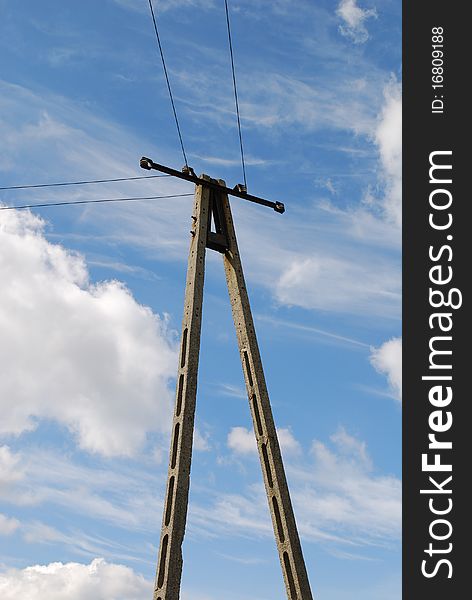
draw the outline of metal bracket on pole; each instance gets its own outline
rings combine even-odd
[[[184,171],[182,172],[176,170],[154,162],[150,159],[146,157],[142,157],[140,161],[141,168],[148,170],[154,169],[169,175],[200,185],[210,187],[221,193],[234,196],[265,206],[272,208],[279,213],[284,213],[285,207],[283,203],[270,201],[264,199],[250,194],[242,190],[240,184],[233,189],[224,186],[220,186],[217,181],[196,176],[192,169],[184,167]]]

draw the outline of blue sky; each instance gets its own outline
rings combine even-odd
[[[318,600],[400,598],[401,436],[401,197],[401,6],[397,0],[362,1],[232,0],[230,4],[249,192],[286,203],[284,215],[233,198],[232,207],[272,404],[313,593]],[[3,599],[150,599],[159,537],[185,277],[192,197],[167,200],[0,212],[0,339],[2,423],[0,427],[0,594]],[[1,2],[0,35],[0,186],[140,176],[139,159],[143,154],[177,169],[183,164],[146,0]],[[285,594],[262,483],[220,256],[208,251],[195,441],[188,526],[184,547],[183,600],[283,600]],[[242,180],[224,16],[224,3],[216,0],[169,0],[154,3],[188,158],[194,171],[225,179],[231,187]],[[72,187],[0,191],[3,205],[193,192],[188,183],[166,178]]]

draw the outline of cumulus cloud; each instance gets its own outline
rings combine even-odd
[[[257,452],[257,448],[255,439],[254,432],[244,427],[233,427],[227,437],[227,446],[237,454],[252,454]]]
[[[233,427],[227,437],[227,446],[237,454],[246,455],[257,453],[257,447],[254,432],[244,427]],[[280,446],[283,452],[287,454],[300,452],[300,447],[299,443],[295,438],[290,430],[286,428],[277,428],[277,434]]]
[[[377,348],[373,348],[371,354],[370,359],[371,363],[378,372],[386,376],[391,389],[397,399],[401,402],[402,392],[402,342],[401,338],[393,338]]]
[[[385,187],[385,195],[383,201],[386,218],[397,226],[401,226],[402,218],[402,132],[402,114],[401,85],[393,78],[384,89],[384,103],[375,132],[375,140],[379,149],[383,183]]]
[[[176,358],[173,340],[167,329],[166,320],[152,313],[149,308],[139,305],[128,290],[116,280],[91,284],[84,258],[48,241],[44,235],[45,222],[28,212],[4,211],[0,219],[0,275],[5,284],[0,289],[1,317],[0,359],[4,374],[0,381],[0,404],[3,416],[0,433],[16,435],[35,428],[40,418],[53,419],[67,427],[74,435],[81,448],[106,455],[132,455],[143,444],[149,431],[164,431],[168,425],[171,397],[168,387],[169,379],[174,373]]]
[[[45,565],[36,565],[21,569],[10,569],[0,574],[0,595],[3,600],[52,600],[111,600],[137,600],[147,598],[152,590],[152,582],[145,580],[143,576],[134,572],[131,568],[122,565],[109,563],[98,557],[89,564],[55,562]]]
[[[337,10],[337,15],[345,22],[339,28],[341,34],[349,38],[355,43],[363,43],[367,41],[369,37],[368,31],[365,25],[365,21],[370,18],[377,18],[377,13],[375,9],[364,9],[358,6],[356,0],[341,0]]]

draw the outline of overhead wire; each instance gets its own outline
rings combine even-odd
[[[134,197],[103,199],[70,201],[47,203],[29,204],[14,206],[0,206],[0,210],[19,210],[23,209],[98,203],[121,202],[137,200],[150,200],[189,196],[193,194],[179,194],[175,195],[140,197]],[[25,184],[9,186],[1,186],[0,191],[45,188],[119,182],[166,177],[170,175],[152,175],[106,179],[60,182],[36,184]],[[240,114],[234,60],[230,22],[228,0],[225,0],[225,8],[232,76],[239,140],[244,185],[247,190],[247,183]],[[161,59],[178,135],[185,164],[188,168],[188,162],[171,87],[153,6],[152,0],[148,0],[158,47]]]
[[[152,1],[148,0],[154,27],[157,42],[159,51],[161,57],[163,68],[168,90],[173,112],[177,130],[183,156],[185,162],[185,166],[188,167],[188,163],[186,153],[184,147],[183,140],[179,123],[176,110],[167,70],[163,51],[161,43],[156,19],[153,8]]]
[[[142,197],[129,197],[119,198],[97,199],[68,201],[49,203],[43,203],[23,205],[13,206],[0,206],[0,211],[7,210],[16,210],[37,208],[53,207],[71,205],[78,205],[98,203],[124,202],[131,201],[140,201],[160,199],[165,199],[182,197],[193,196],[193,193],[186,193],[182,194],[178,194]]]
[[[94,180],[77,181],[69,182],[61,182],[37,184],[26,184],[2,187],[0,187],[0,191],[24,189],[57,187],[62,186],[70,186],[91,184],[106,183],[127,181],[145,179],[164,177],[168,177],[171,175],[160,174],[162,175],[156,175],[140,176],[121,178]]]
[[[244,184],[247,190],[246,172],[241,128],[239,104],[238,97],[234,61],[230,23],[229,13],[228,0],[225,0],[225,7],[227,28],[232,74],[235,103],[239,138],[242,168],[243,174]]]

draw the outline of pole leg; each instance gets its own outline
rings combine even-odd
[[[195,204],[188,262],[185,299],[174,415],[173,420],[166,494],[154,591],[153,600],[178,600],[180,595],[180,586],[183,562],[182,557],[182,546],[185,530],[187,513],[195,413],[203,295],[205,256],[207,238],[210,189],[197,185],[195,193]]]
[[[225,218],[228,240],[228,249],[224,256],[224,265],[234,321],[257,444],[270,511],[288,600],[313,600],[301,547],[285,474],[257,341],[234,228],[230,207],[227,195],[221,193],[220,198]]]

